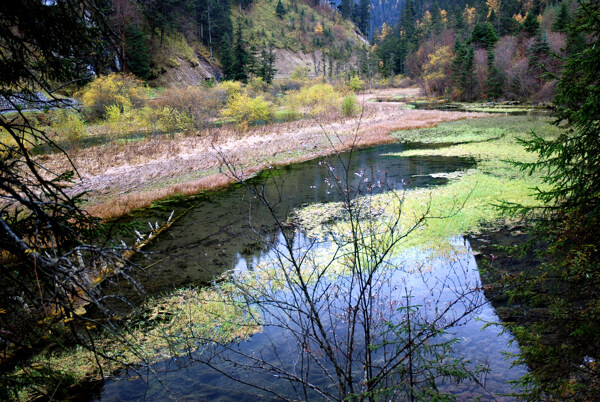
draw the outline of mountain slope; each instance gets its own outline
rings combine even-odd
[[[339,12],[328,5],[315,5],[313,0],[157,0],[150,2],[139,0],[113,0],[112,22],[121,42],[117,55],[121,64],[129,72],[162,85],[167,85],[174,80],[193,84],[211,77],[221,77],[236,60],[233,48],[241,46],[255,58],[260,58],[263,49],[275,55],[275,63],[279,76],[287,76],[298,67],[307,67],[312,74],[323,74],[326,69],[337,72],[348,67],[356,46],[366,42],[352,22],[343,18]]]

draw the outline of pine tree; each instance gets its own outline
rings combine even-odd
[[[495,57],[493,49],[491,47],[487,49],[487,63],[488,69],[486,81],[486,94],[489,99],[497,99],[502,95],[503,91],[503,77],[499,69],[494,65]]]
[[[477,24],[474,28],[471,35],[470,42],[483,47],[487,49],[493,48],[498,41],[498,37],[491,23],[487,22],[481,24]]]
[[[234,62],[232,48],[231,40],[228,34],[226,32],[222,38],[220,44],[219,50],[221,55],[221,59],[222,71],[225,79],[230,80],[234,79],[233,66]]]
[[[544,80],[544,73],[546,73],[547,69],[548,58],[550,57],[551,50],[545,33],[538,31],[531,46],[528,51],[528,64],[531,74],[535,77],[540,85]]]
[[[137,76],[143,79],[150,79],[150,50],[148,45],[146,42],[146,36],[142,30],[136,25],[130,25],[127,29],[125,46],[126,62],[128,69]]]
[[[352,10],[354,1],[352,0],[342,0],[340,6],[339,5],[340,12],[345,19],[351,19],[352,17]]]
[[[556,124],[566,129],[562,136],[552,140],[546,140],[537,136],[527,143],[528,148],[541,156],[537,162],[523,165],[524,169],[534,171],[541,170],[546,171],[545,182],[551,185],[551,189],[536,189],[538,199],[544,202],[548,210],[563,214],[568,210],[575,211],[588,219],[600,220],[600,143],[599,139],[600,103],[600,74],[598,74],[598,60],[600,60],[600,37],[594,34],[600,31],[600,2],[586,1],[578,11],[575,22],[571,27],[571,37],[589,37],[592,42],[582,47],[578,40],[573,42],[580,45],[570,51],[559,80],[555,100],[558,116]],[[546,45],[542,43],[541,48],[545,49]]]
[[[432,14],[432,29],[434,33],[439,34],[441,31],[443,27],[442,19],[441,10],[436,0],[433,9],[431,16]]]
[[[243,82],[246,82],[248,78],[248,72],[249,54],[246,49],[248,44],[244,41],[241,27],[241,23],[239,23],[236,31],[235,40],[233,51],[233,61],[231,75],[232,75],[232,79]]]
[[[406,0],[406,2],[402,17],[400,21],[400,24],[405,33],[406,39],[411,41],[414,36],[416,29],[416,11],[412,0]]]
[[[275,75],[276,71],[274,67],[275,59],[275,55],[273,52],[273,48],[269,46],[269,52],[265,49],[261,50],[260,63],[258,68],[257,75],[260,77],[268,84],[272,83],[272,81]]]
[[[512,7],[510,1],[503,0],[500,4],[499,10],[497,31],[499,36],[501,37],[505,35],[511,34],[513,29],[513,20],[512,16],[516,13],[516,7]]]
[[[567,32],[567,28],[570,22],[570,17],[567,2],[563,1],[560,5],[559,11],[555,18],[555,19],[552,25],[552,30],[556,32]]]
[[[467,50],[465,44],[458,39],[456,39],[454,47],[454,53],[455,55],[452,61],[451,68],[451,78],[453,86],[459,90],[462,93],[466,84],[463,68]]]
[[[540,27],[540,25],[536,15],[535,15],[531,9],[522,25],[522,28],[525,33],[529,36],[534,36],[539,31]]]
[[[451,65],[451,78],[455,89],[457,90],[459,98],[465,100],[471,100],[473,95],[474,69],[474,48],[472,45],[468,46],[459,40],[457,39],[454,46],[455,56]]]
[[[282,19],[286,12],[285,8],[282,3],[281,0],[278,0],[278,2],[276,6],[276,14],[278,18]]]
[[[370,9],[370,0],[359,0],[359,7],[358,26],[359,30],[368,37],[370,29],[370,20],[371,16]]]

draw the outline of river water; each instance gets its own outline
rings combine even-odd
[[[236,185],[221,191],[207,193],[191,199],[165,203],[159,207],[139,212],[129,218],[133,222],[164,222],[173,210],[175,216],[193,206],[183,217],[146,250],[147,254],[137,262],[142,266],[151,266],[140,279],[149,292],[155,293],[192,285],[207,284],[226,270],[246,270],[274,257],[283,238],[269,213],[244,186]],[[276,214],[281,218],[287,217],[296,209],[315,202],[332,202],[341,200],[331,174],[341,177],[347,170],[350,188],[358,188],[368,182],[372,193],[441,185],[449,180],[440,174],[459,172],[475,166],[476,160],[456,157],[400,157],[392,155],[408,148],[423,145],[391,144],[329,158],[327,162],[316,160],[269,171],[250,182],[262,191],[274,206]],[[92,399],[108,401],[149,399],[220,400],[268,400],[274,395],[228,379],[203,364],[195,363],[201,356],[192,356],[188,359],[163,361],[153,367],[153,373],[126,372],[105,384]],[[482,365],[489,369],[488,373],[479,375],[480,384],[467,381],[457,384],[440,382],[440,388],[462,399],[470,399],[477,395],[486,400],[510,400],[502,395],[512,391],[506,381],[518,379],[524,372],[524,366],[511,367],[511,361],[504,357],[505,353],[518,354],[517,344],[508,345],[512,337],[495,326],[483,327],[485,323],[499,321],[490,304],[484,304],[444,335],[458,340],[454,353],[471,361],[471,366]],[[461,239],[455,239],[456,251],[450,256],[433,258],[426,252],[409,252],[394,263],[405,268],[398,271],[391,271],[385,281],[387,288],[381,291],[392,299],[399,284],[409,289],[416,301],[436,300],[439,304],[448,303],[459,288],[475,288],[480,283],[476,263],[468,243]],[[254,336],[239,347],[245,352],[294,356],[301,352],[289,346],[294,343],[279,329],[266,327],[265,332]],[[297,398],[283,380],[280,385],[269,375],[237,373],[247,381],[264,388],[273,389],[291,398]],[[425,264],[430,268],[421,273],[407,267],[421,267]],[[308,240],[300,234],[295,240],[298,245]],[[484,299],[482,292],[475,292],[470,298]]]

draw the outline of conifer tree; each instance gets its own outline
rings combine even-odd
[[[400,21],[400,24],[405,33],[406,39],[411,41],[414,36],[416,28],[416,10],[414,4],[412,0],[406,0],[406,2],[402,17]]]
[[[459,99],[469,100],[472,98],[474,69],[474,48],[472,45],[468,46],[459,40],[457,38],[454,48],[455,56],[452,62],[451,66],[453,86],[457,90]]]
[[[257,75],[263,79],[267,84],[271,84],[277,70],[274,67],[275,59],[275,55],[272,46],[270,46],[268,53],[266,49],[261,50],[260,63],[258,67]]]
[[[498,22],[497,30],[500,37],[507,35],[511,33],[513,28],[513,21],[512,16],[514,15],[515,11],[513,7],[511,7],[511,2],[505,0],[501,1],[499,9]]]
[[[234,79],[234,75],[233,68],[234,62],[232,48],[231,40],[228,34],[226,32],[222,38],[220,43],[220,47],[222,71],[225,79],[228,80]]]
[[[438,3],[437,4],[437,0],[434,5],[433,10],[431,14],[432,18],[432,29],[435,34],[439,34],[441,31],[443,27],[442,19],[441,10]]]
[[[233,58],[232,69],[231,73],[232,79],[243,82],[246,82],[248,78],[248,74],[249,54],[247,50],[247,43],[244,41],[241,27],[241,23],[239,23],[236,31],[235,40],[233,51]]]
[[[281,0],[278,0],[278,2],[276,6],[276,13],[277,17],[281,19],[285,15],[286,11],[285,8],[282,3]]]
[[[544,74],[547,70],[547,65],[551,50],[545,33],[538,31],[531,46],[528,51],[528,65],[531,72],[540,85],[544,80]]]
[[[361,32],[365,35],[369,35],[371,14],[370,11],[370,0],[360,0],[359,4],[358,27]]]
[[[130,71],[137,76],[143,79],[150,79],[150,50],[148,45],[146,42],[146,36],[139,26],[135,25],[131,25],[127,27],[127,31],[125,45],[126,62]]]
[[[498,37],[491,23],[487,22],[482,24],[477,24],[474,28],[471,35],[470,42],[483,47],[487,49],[493,48],[498,41]]]
[[[552,25],[552,30],[556,32],[567,32],[567,28],[570,22],[570,17],[568,9],[567,2],[563,0],[560,5],[559,11],[555,18],[555,19]]]
[[[494,51],[492,47],[487,48],[487,65],[488,69],[486,81],[486,94],[489,99],[497,99],[502,95],[503,91],[503,77],[499,69],[496,67],[494,62],[495,58]]]
[[[340,12],[344,18],[349,19],[351,19],[352,15],[353,3],[355,2],[352,0],[342,0],[340,6],[339,5]]]
[[[536,35],[540,28],[540,25],[536,15],[534,14],[532,10],[530,10],[522,25],[522,28],[525,33],[530,37]]]

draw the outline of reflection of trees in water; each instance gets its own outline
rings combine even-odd
[[[422,226],[426,219],[443,218],[430,216],[429,211],[408,224],[402,221],[403,194],[389,193],[396,211],[391,215],[381,216],[381,208],[369,196],[376,185],[374,180],[362,180],[353,187],[347,165],[342,162],[339,170],[327,165],[329,190],[337,193],[342,205],[342,218],[335,224],[324,242],[300,236],[287,225],[277,206],[282,194],[265,193],[265,186],[247,185],[249,190],[271,216],[277,230],[252,230],[269,247],[272,259],[270,266],[259,266],[252,273],[233,274],[228,278],[239,290],[231,302],[244,304],[264,328],[260,347],[251,349],[243,345],[223,344],[211,339],[201,340],[215,348],[208,348],[194,357],[230,378],[272,393],[281,398],[311,399],[317,396],[330,400],[387,398],[412,400],[438,394],[437,385],[442,378],[453,381],[470,380],[478,383],[476,374],[468,370],[466,361],[451,356],[454,339],[446,336],[446,330],[465,323],[484,301],[477,279],[468,278],[467,268],[451,263],[447,272],[438,273],[441,277],[424,272],[410,272],[416,268],[394,257],[395,249],[404,238]],[[258,380],[250,372],[278,380],[271,384]],[[243,177],[231,165],[230,173],[236,177]],[[279,388],[282,379],[289,387],[285,392]]]

